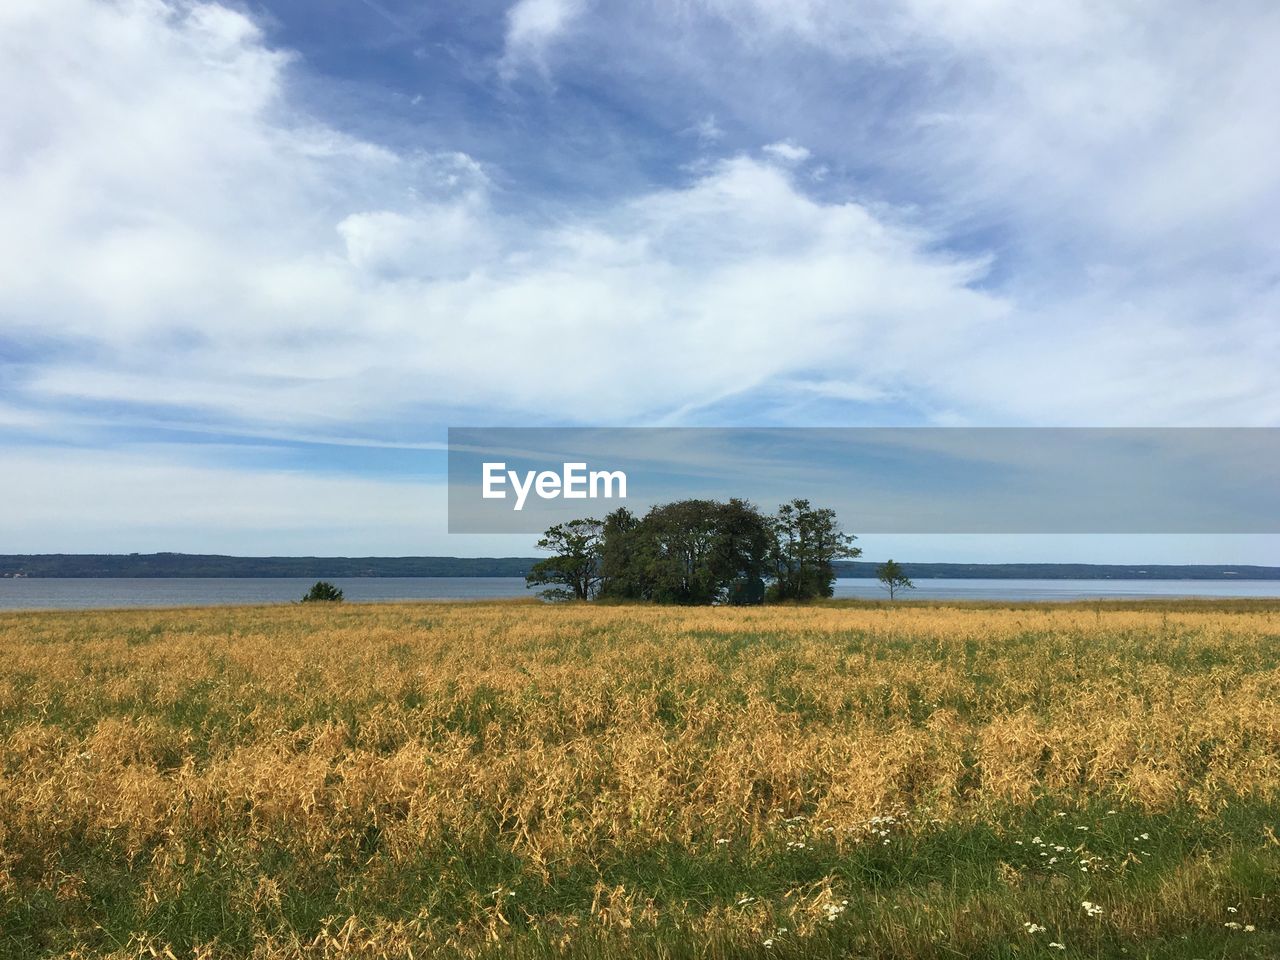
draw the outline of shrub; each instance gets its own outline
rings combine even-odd
[[[307,594],[302,598],[302,602],[341,602],[344,598],[343,591],[330,582],[324,581],[318,581],[312,586]]]

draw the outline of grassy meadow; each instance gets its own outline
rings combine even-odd
[[[497,602],[0,614],[0,958],[117,958],[734,957],[1280,957],[1280,604],[1267,602],[1026,605],[839,604],[751,609],[564,605]]]

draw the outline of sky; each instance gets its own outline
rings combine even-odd
[[[1267,2],[1045,0],[1034,12],[1012,0],[721,0],[450,2],[348,0],[194,3],[160,0],[4,0],[0,15],[0,433],[0,552],[172,550],[248,554],[529,554],[532,538],[446,534],[443,449],[448,426],[1280,426],[1280,124],[1275,123],[1280,7]],[[1280,562],[1276,538],[917,538],[867,537],[864,549],[918,559]]]

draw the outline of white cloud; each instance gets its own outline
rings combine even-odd
[[[708,114],[686,131],[695,135],[700,143],[707,146],[715,144],[724,138],[725,134],[724,130],[720,127],[714,114]]]
[[[1007,309],[999,299],[971,289],[986,263],[929,250],[934,238],[896,226],[854,202],[820,203],[806,197],[785,172],[744,157],[718,162],[685,187],[658,191],[546,228],[494,212],[489,181],[472,159],[458,154],[402,155],[352,139],[299,115],[286,95],[287,57],[268,50],[248,19],[218,6],[175,8],[155,1],[104,7],[78,0],[6,8],[9,52],[34,51],[4,77],[8,89],[40,90],[40,99],[9,98],[4,115],[6,153],[0,191],[8,215],[0,246],[0,289],[11,309],[2,321],[10,334],[49,336],[71,346],[71,357],[34,363],[22,384],[32,400],[142,403],[254,423],[317,423],[334,429],[433,407],[529,412],[558,419],[623,420],[714,400],[796,371],[853,364],[892,373],[952,349]],[[35,56],[56,25],[62,58]]]
[[[523,66],[531,65],[546,74],[547,69],[546,56],[549,49],[570,27],[576,18],[585,11],[587,0],[519,0],[508,10],[504,52],[499,65],[500,72],[508,78],[516,74]]]
[[[915,175],[933,184],[945,183],[948,201],[963,207],[979,200],[1023,228],[1088,238],[1090,248],[1104,241],[1129,258],[1153,241],[1185,258],[1223,243],[1205,231],[1230,231],[1234,242],[1263,244],[1272,255],[1279,245],[1271,226],[1280,210],[1280,171],[1270,159],[1280,150],[1280,127],[1272,121],[1280,63],[1272,54],[1280,38],[1280,9],[1273,4],[1245,3],[1211,10],[1188,0],[1154,6],[1141,0],[1053,0],[1037,5],[1034,17],[1013,0],[878,0],[854,5],[837,0],[697,0],[703,8],[720,17],[757,56],[762,45],[773,52],[797,45],[815,48],[836,59],[880,68],[885,86],[896,94],[882,143],[852,142],[864,161],[888,150],[899,175]],[[759,82],[774,85],[781,79],[764,70]],[[847,111],[856,118],[859,104],[853,99]]]
[[[788,164],[795,164],[803,162],[811,157],[811,152],[806,148],[789,141],[778,141],[767,145],[762,148],[767,155]]]
[[[582,24],[575,62],[623,62],[627,73],[655,84],[672,77],[667,94],[732,119],[735,132],[754,130],[764,144],[789,135],[821,155],[827,168],[814,182],[853,178],[872,195],[903,206],[870,208],[893,220],[910,209],[941,247],[991,251],[993,270],[980,286],[1008,304],[1007,320],[984,336],[967,337],[948,365],[932,368],[903,356],[900,394],[927,397],[924,406],[960,420],[1072,423],[1274,423],[1280,419],[1280,393],[1268,371],[1280,362],[1277,285],[1272,267],[1280,253],[1280,167],[1271,160],[1280,150],[1272,91],[1280,87],[1280,6],[1250,2],[1211,9],[1186,0],[1154,6],[1143,1],[1051,0],[1030,16],[1012,0],[881,0],[852,4],[835,0],[671,0],[641,28],[622,32],[603,18]],[[867,369],[855,360],[847,373],[866,380]]]
[[[410,205],[402,210],[381,210],[352,213],[337,223],[336,229],[345,243],[346,258],[352,267],[363,274],[431,279],[452,276],[465,276],[475,265],[500,250],[501,239],[494,234],[492,215],[482,194],[473,194],[458,200]]]

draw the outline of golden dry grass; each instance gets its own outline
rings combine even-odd
[[[1262,956],[1277,921],[1275,813],[1280,796],[1280,606],[1265,604],[1010,608],[829,606],[739,609],[556,606],[492,603],[0,615],[0,889],[13,956],[391,957],[495,952],[688,953],[921,956],[1069,955],[1047,945],[1057,935],[1076,956],[1159,938]],[[1080,911],[1083,900],[1106,903],[1101,918]]]

